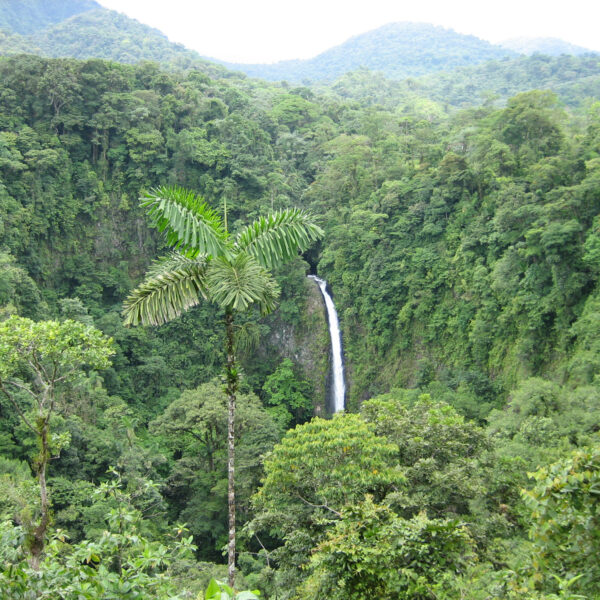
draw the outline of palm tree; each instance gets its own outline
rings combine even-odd
[[[166,235],[167,244],[174,249],[171,255],[156,261],[147,273],[147,277],[130,295],[125,302],[123,313],[126,325],[161,325],[177,317],[203,300],[213,302],[225,310],[226,362],[225,371],[228,406],[228,578],[230,587],[234,587],[235,567],[235,494],[234,477],[235,435],[234,424],[236,395],[239,379],[235,353],[235,314],[257,305],[264,315],[274,310],[280,290],[270,271],[274,267],[294,257],[323,235],[323,231],[313,221],[310,215],[299,209],[282,210],[256,220],[234,235],[229,233],[216,212],[194,193],[178,187],[162,187],[147,193],[140,204],[146,208],[155,226]]]

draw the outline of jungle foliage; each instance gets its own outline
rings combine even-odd
[[[166,72],[150,62],[137,65],[19,56],[0,59],[0,320],[8,324],[18,317],[84,331],[99,331],[112,339],[111,364],[88,365],[63,389],[48,424],[58,444],[46,469],[51,520],[40,564],[32,564],[26,543],[42,509],[35,477],[39,443],[5,393],[0,398],[0,585],[21,599],[32,589],[47,589],[66,597],[194,598],[225,575],[222,550],[227,538],[226,399],[220,375],[223,362],[222,308],[202,303],[161,328],[127,329],[121,321],[122,302],[167,245],[146,219],[138,199],[151,189],[170,184],[196,190],[235,231],[264,214],[294,207],[310,210],[326,233],[319,244],[275,274],[282,292],[279,311],[264,319],[255,311],[240,313],[238,345],[241,361],[237,419],[238,524],[244,532],[238,551],[238,589],[260,589],[267,598],[543,599],[598,598],[598,448],[600,343],[600,105],[595,94],[566,106],[551,91],[525,91],[498,107],[492,102],[455,111],[432,99],[407,97],[377,104],[300,87],[192,72]],[[310,269],[329,280],[343,328],[348,384],[347,413],[328,419],[310,418],[324,401],[316,393],[323,375],[298,347],[298,332],[316,328],[308,318]],[[39,382],[27,367],[9,372],[18,385],[32,391]],[[26,415],[36,408],[32,395],[24,391],[14,400]],[[0,346],[8,357],[16,341],[2,329]]]

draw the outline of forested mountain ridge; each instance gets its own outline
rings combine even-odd
[[[590,56],[575,61],[567,56],[556,58],[554,63],[543,57],[510,59],[511,54],[472,36],[466,36],[426,24],[395,23],[355,37],[309,61],[286,61],[272,65],[227,65],[243,72],[268,79],[297,81],[310,78],[320,90],[326,80],[345,97],[361,98],[361,94],[381,103],[405,102],[410,94],[457,106],[481,103],[486,95],[496,95],[503,99],[530,88],[553,89],[570,104],[597,93],[598,62]],[[115,11],[105,9],[95,2],[82,1],[47,3],[31,0],[27,3],[6,0],[0,7],[0,39],[0,54],[11,55],[26,52],[52,57],[102,58],[130,64],[144,60],[156,61],[170,68],[200,70],[214,77],[240,77],[179,44],[171,43],[161,32]],[[371,85],[360,82],[361,90],[348,81],[359,76],[357,71],[371,70],[378,81]],[[563,42],[564,53],[570,54],[569,45]],[[292,74],[300,68],[304,74]],[[561,40],[553,40],[554,48]]]
[[[204,59],[196,52],[169,41],[167,37],[159,31],[113,10],[106,9],[95,2],[76,1],[64,3],[46,3],[33,0],[27,4],[7,0],[0,8],[0,29],[4,29],[0,38],[0,54],[8,55],[27,52],[49,57],[94,58],[104,58],[127,64],[148,60],[161,63],[172,68],[191,68],[224,77],[231,75],[227,70],[215,63]],[[27,8],[27,17],[22,14]]]
[[[95,59],[83,61],[22,56],[0,58],[0,351],[10,357],[9,315],[92,324],[113,339],[112,365],[99,373],[89,369],[61,392],[52,424],[54,458],[48,468],[54,528],[68,532],[50,536],[40,572],[28,566],[28,530],[40,506],[34,481],[37,440],[3,392],[0,400],[0,589],[20,600],[36,591],[71,598],[195,597],[211,574],[223,573],[221,549],[226,539],[226,413],[220,377],[223,358],[222,313],[205,303],[161,328],[125,329],[121,302],[165,244],[138,207],[139,194],[159,184],[176,184],[198,191],[221,215],[226,209],[231,232],[272,209],[297,206],[311,210],[327,233],[321,242],[277,276],[283,293],[278,312],[265,321],[253,313],[239,326],[246,340],[238,418],[238,520],[246,532],[239,545],[240,587],[260,587],[268,598],[362,600],[372,594],[416,600],[596,598],[598,594],[598,518],[594,493],[600,477],[599,422],[600,107],[595,92],[564,107],[550,91],[529,90],[496,107],[492,100],[460,110],[426,99],[392,94],[382,103],[315,93],[312,89],[239,78],[213,78],[197,71],[165,72],[157,64],[122,65]],[[309,269],[330,282],[343,327],[349,390],[346,413],[329,420],[309,420],[322,396],[327,340],[323,314],[305,276]],[[538,58],[517,60],[516,87],[531,69],[543,80],[566,80],[569,69],[594,78],[592,59]],[[9,362],[0,361],[2,383]],[[24,385],[25,369],[14,380]]]
[[[0,23],[10,36],[3,39],[0,49],[1,54],[13,54],[29,43],[33,51],[50,57],[103,58],[129,63],[152,59],[164,64],[175,63],[182,67],[214,65],[213,70],[218,71],[218,62],[231,69],[268,80],[286,80],[297,82],[306,79],[315,81],[330,80],[362,66],[382,72],[393,79],[415,76],[514,55],[511,51],[493,45],[478,39],[426,24],[408,23],[390,24],[373,31],[353,37],[343,44],[306,61],[285,61],[271,65],[230,64],[220,61],[210,63],[195,52],[171,42],[159,31],[115,11],[106,9],[94,2],[72,2],[60,7],[33,1],[29,3],[26,18],[23,12],[26,7],[20,3],[7,0],[4,6],[0,6]],[[227,72],[221,69],[220,76]]]
[[[512,51],[498,47],[473,36],[459,34],[444,28],[422,23],[401,22],[389,24],[374,30],[353,37],[342,44],[326,51],[311,59],[283,61],[269,65],[229,63],[222,63],[230,68],[241,71],[251,76],[273,81],[286,80],[297,83],[302,82],[330,81],[348,72],[362,67],[381,72],[390,79],[400,79],[419,76],[428,73],[453,69],[459,66],[470,65],[504,57],[515,56]]]
[[[324,83],[321,75],[315,77],[315,89],[323,91],[330,88],[338,97],[392,106],[409,102],[420,104],[424,99],[457,107],[480,104],[486,101],[503,101],[512,95],[533,88],[552,89],[568,104],[577,104],[597,95],[600,87],[600,61],[597,56],[523,57],[512,58],[496,50],[490,51],[490,45],[474,38],[427,25],[398,23],[353,38],[344,44],[317,57],[329,79],[337,77],[335,81]],[[25,26],[11,26],[18,11],[24,10],[25,4],[7,1],[0,9],[6,26],[0,33],[0,53],[11,55],[27,52],[53,57],[104,58],[130,64],[144,60],[153,60],[170,69],[195,69],[219,78],[240,78],[242,74],[229,71],[220,65],[202,58],[196,53],[170,41],[160,32],[115,11],[107,10],[92,2],[61,3],[60,7],[36,2],[30,2]],[[418,73],[431,73],[418,77],[408,76],[417,72],[406,64],[416,61]],[[459,67],[467,53],[470,63],[484,63]],[[288,76],[283,71],[274,79],[284,79]],[[304,65],[306,61],[290,61],[295,65]],[[432,53],[440,53],[434,61]],[[485,60],[496,56],[502,59]],[[265,76],[257,71],[254,75]]]

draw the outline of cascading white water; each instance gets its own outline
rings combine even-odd
[[[341,334],[337,312],[333,301],[330,295],[327,291],[327,282],[314,275],[307,276],[314,280],[318,285],[324,300],[327,312],[331,342],[332,356],[332,390],[333,408],[334,412],[342,411],[345,407],[345,385]]]

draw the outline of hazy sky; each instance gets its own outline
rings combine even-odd
[[[271,62],[294,58],[309,58],[355,35],[394,21],[415,21],[432,23],[495,42],[512,37],[559,37],[569,42],[600,51],[600,0],[387,0],[97,0],[104,6],[124,13],[165,33],[171,41],[179,42],[203,55],[233,62]]]

